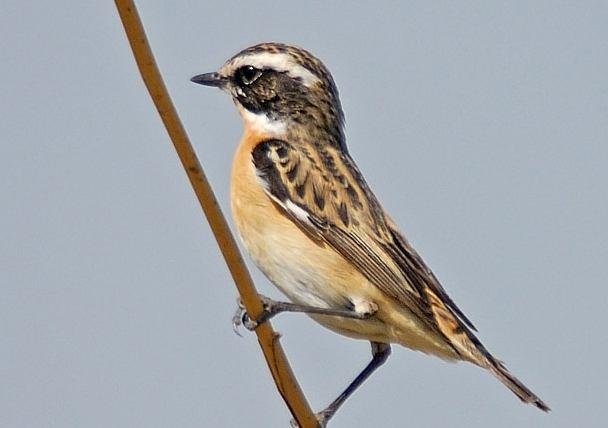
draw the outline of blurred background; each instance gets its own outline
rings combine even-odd
[[[601,427],[606,400],[606,292],[608,145],[608,5],[604,2],[373,2],[231,2],[147,0],[137,4],[169,90],[227,215],[230,159],[241,133],[241,121],[226,94],[189,83],[191,75],[214,70],[240,49],[262,41],[280,41],[305,47],[323,60],[335,76],[346,113],[349,149],[383,204],[435,272],[454,299],[479,328],[482,341],[555,410],[547,415],[523,404],[486,372],[466,364],[455,365],[398,347],[387,364],[353,396],[332,421],[330,427],[546,427]],[[236,337],[231,328],[236,292],[216,244],[137,71],[114,5],[110,2],[23,2],[5,0],[0,8],[0,386],[0,427],[287,427],[290,417],[274,386],[253,334]],[[369,344],[334,335],[302,315],[282,315],[274,322],[302,387],[315,410],[327,405],[370,359]],[[250,264],[260,292],[280,298],[270,283]]]

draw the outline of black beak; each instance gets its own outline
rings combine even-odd
[[[195,83],[207,86],[216,87],[222,88],[228,80],[221,76],[216,72],[207,73],[194,76],[190,80]]]

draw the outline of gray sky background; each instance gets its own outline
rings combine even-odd
[[[191,75],[214,70],[239,49],[261,41],[281,41],[305,47],[325,61],[338,83],[346,116],[349,148],[381,201],[428,262],[456,302],[475,323],[485,344],[555,410],[548,415],[522,404],[490,375],[466,363],[454,365],[397,347],[389,361],[339,412],[330,427],[601,427],[605,423],[608,338],[606,334],[608,179],[608,7],[605,2],[331,2],[277,2],[139,1],[140,12],[167,85],[226,213],[229,165],[242,128],[235,109],[225,94],[189,83]],[[141,81],[112,2],[22,2],[4,0],[0,12],[0,427],[237,427],[254,417],[259,427],[287,427],[290,416],[276,392],[254,336],[236,337],[230,327],[236,292],[173,149]],[[304,390],[315,409],[323,408],[369,360],[369,344],[337,336],[300,315],[285,315],[274,322]],[[251,266],[260,291],[276,297],[280,294]]]

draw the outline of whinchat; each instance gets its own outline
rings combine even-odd
[[[453,301],[377,200],[348,151],[345,139],[343,114],[337,88],[331,75],[321,61],[305,50],[279,43],[264,43],[247,48],[231,58],[216,72],[198,75],[190,79],[195,83],[217,87],[230,94],[243,120],[244,132],[233,161],[230,188],[232,214],[244,246],[257,266],[292,302],[278,302],[264,298],[265,312],[259,320],[247,320],[250,329],[281,311],[305,312],[322,325],[343,335],[371,341],[373,359],[338,398],[316,416],[323,427],[352,392],[376,369],[386,361],[393,343],[451,360],[467,361],[488,370],[522,400],[548,412],[549,407],[503,366],[474,335],[475,327]]]

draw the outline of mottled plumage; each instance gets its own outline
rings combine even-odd
[[[488,352],[474,335],[474,326],[450,298],[431,271],[397,228],[371,191],[347,150],[344,132],[344,119],[336,86],[329,72],[321,62],[305,50],[277,43],[265,43],[248,48],[229,59],[217,73],[196,76],[193,81],[222,88],[231,94],[244,120],[245,131],[233,163],[231,198],[234,219],[246,248],[258,266],[293,302],[302,305],[358,312],[374,309],[373,315],[364,319],[319,315],[310,315],[327,327],[346,335],[371,340],[375,364],[367,375],[387,358],[390,343],[396,343],[452,360],[465,360],[490,370],[522,400],[548,411],[544,403],[506,370],[503,365]],[[341,396],[325,416],[325,422],[349,394]]]

